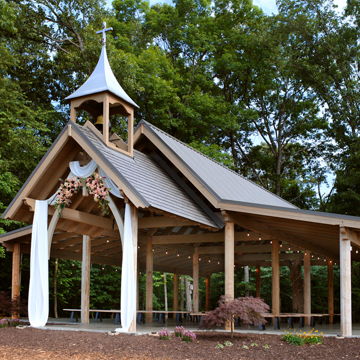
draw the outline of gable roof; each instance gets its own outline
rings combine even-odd
[[[151,157],[135,150],[134,158],[106,146],[90,128],[70,122],[64,129],[15,197],[2,216],[12,218],[24,199],[30,194],[32,183],[36,182],[37,176],[46,170],[46,164],[50,158],[55,158],[61,151],[63,145],[71,136],[104,171],[136,206],[145,208],[152,207],[214,228],[222,227],[222,222],[216,221],[217,218],[215,214],[209,216],[209,212],[205,211],[184,191],[177,184]]]
[[[112,93],[120,98],[124,100],[128,103],[138,108],[138,106],[130,97],[124,90],[118,82],[110,66],[107,55],[105,46],[103,46],[101,52],[100,57],[96,66],[94,70],[84,84],[80,86],[77,90],[67,97],[66,96],[65,100],[69,100],[80,97],[101,92],[108,91]]]
[[[85,139],[107,160],[122,178],[124,180],[131,185],[134,190],[144,199],[149,206],[213,227],[218,227],[215,221],[208,216],[178,185],[169,175],[165,173],[157,163],[149,156],[135,149],[133,158],[108,147],[88,128],[84,126],[80,126],[75,124],[75,128],[81,135]]]
[[[143,120],[139,124],[139,126],[143,125],[158,140],[156,145],[163,145],[163,148],[180,162],[190,175],[187,179],[191,181],[191,176],[199,184],[195,187],[202,186],[206,191],[212,197],[213,201],[209,200],[216,207],[220,207],[219,203],[233,203],[259,205],[292,209],[297,209],[297,207],[267,190],[247,179],[223,165],[213,160],[151,124]],[[150,134],[145,131],[145,135],[149,137]]]

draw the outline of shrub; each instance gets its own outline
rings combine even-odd
[[[189,330],[185,330],[182,335],[182,341],[188,342],[192,342],[192,341],[196,340],[196,334],[193,332]]]
[[[20,320],[18,319],[12,319],[2,318],[4,319],[0,319],[0,328],[9,327],[15,327],[20,324]]]
[[[296,333],[288,333],[284,335],[283,334],[282,340],[285,341],[290,344],[294,345],[298,345],[298,346],[306,344],[314,345],[323,343],[323,334],[319,334],[317,330],[312,329],[312,330],[308,332]]]
[[[11,297],[9,293],[5,291],[1,291],[0,294],[0,316],[9,316],[13,313],[22,314],[26,314],[27,310],[27,305],[25,300],[16,299],[12,300],[11,301]]]
[[[215,328],[220,326],[224,326],[227,322],[231,322],[231,336],[233,336],[233,319],[238,318],[243,324],[259,326],[267,322],[262,314],[269,311],[269,307],[262,299],[251,297],[241,297],[234,299],[230,299],[224,296],[222,296],[219,301],[219,306],[215,309],[204,316],[201,327],[206,328]]]
[[[170,338],[170,332],[166,329],[164,329],[158,332],[159,338],[161,340],[169,340]]]

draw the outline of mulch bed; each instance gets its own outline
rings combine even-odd
[[[278,335],[242,334],[236,334],[232,340],[229,335],[212,332],[198,334],[198,339],[193,343],[186,343],[177,338],[173,338],[169,340],[160,340],[156,337],[145,335],[138,336],[128,335],[120,335],[112,336],[102,333],[45,330],[31,329],[1,328],[0,333],[0,359],[13,360],[23,359],[90,360],[126,359],[139,360],[159,359],[180,360],[204,359],[209,360],[227,359],[236,360],[266,360],[273,359],[277,360],[308,359],[326,360],[339,359],[360,359],[360,339],[355,338],[347,339],[325,338],[324,344],[316,345],[295,346],[284,343]],[[231,341],[234,345],[221,349],[215,349],[216,344]]]

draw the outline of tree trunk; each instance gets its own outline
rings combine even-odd
[[[291,263],[290,268],[290,276],[292,287],[292,311],[296,313],[303,313],[304,309],[303,302],[303,281],[301,271],[301,265],[302,267],[301,261],[295,261]]]
[[[185,291],[186,293],[185,286],[185,280],[184,276],[181,276],[180,279],[180,310],[183,311],[185,310],[185,296],[186,298]]]
[[[250,266],[244,266],[244,281],[245,283],[249,283],[250,278],[249,267]],[[247,287],[246,289],[245,294],[245,296],[249,296],[249,292]]]
[[[191,284],[190,282],[186,277],[185,282],[186,300],[186,311],[191,312],[192,312],[192,307],[191,290]]]
[[[58,309],[57,292],[57,285],[58,267],[58,259],[55,259],[54,268],[53,288],[54,302],[54,317],[57,318],[58,318]]]

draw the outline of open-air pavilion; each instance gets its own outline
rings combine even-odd
[[[126,253],[132,255],[129,273],[130,285],[135,287],[135,292],[129,292],[129,302],[136,303],[136,275],[138,271],[146,272],[146,310],[147,322],[152,320],[153,271],[164,271],[180,275],[193,276],[193,312],[199,312],[199,277],[208,278],[212,273],[224,271],[225,277],[225,296],[234,297],[234,266],[256,266],[259,278],[262,266],[272,266],[272,316],[280,316],[280,266],[303,260],[304,274],[304,317],[309,322],[311,311],[311,265],[328,265],[328,308],[324,310],[332,323],[334,315],[333,264],[340,263],[341,334],[345,336],[352,336],[351,299],[351,261],[360,260],[357,249],[360,245],[360,218],[356,217],[302,210],[203,155],[146,121],[141,121],[134,129],[134,115],[137,105],[125,92],[114,77],[107,58],[104,40],[100,59],[93,73],[81,87],[67,98],[71,106],[70,120],[4,213],[2,217],[33,224],[37,200],[51,199],[59,187],[59,178],[66,179],[75,167],[81,172],[88,166],[111,182],[112,191],[109,197],[110,212],[105,215],[91,196],[85,191],[80,191],[73,196],[71,204],[60,211],[49,201],[46,218],[47,238],[50,258],[82,260],[81,321],[85,324],[89,322],[90,263],[124,266],[123,252],[126,241],[132,241]],[[20,253],[30,253],[34,239],[34,226],[29,226],[0,236],[0,241],[13,255],[12,284],[12,298],[20,297]],[[111,131],[112,115],[119,115],[127,119],[128,129],[126,142]],[[81,110],[87,112],[91,119],[83,125],[77,124],[77,116]],[[136,332],[136,311],[135,307],[128,332]],[[131,226],[127,228],[124,217],[126,203],[128,206]],[[178,301],[175,295],[173,310],[178,310]],[[261,285],[257,280],[257,295]],[[212,260],[202,261],[207,255]]]

